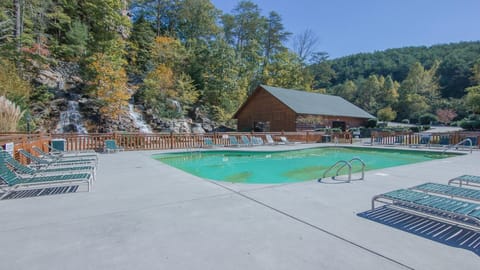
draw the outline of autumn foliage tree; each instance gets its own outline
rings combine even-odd
[[[185,62],[189,55],[185,47],[181,44],[179,40],[165,36],[160,36],[155,38],[151,48],[151,61],[155,68],[146,75],[141,91],[141,96],[147,107],[152,108],[156,115],[162,117],[179,117],[186,112],[188,108],[197,101],[199,94],[190,76],[184,72]]]
[[[123,61],[120,59],[116,59],[110,55],[102,53],[97,53],[92,56],[93,60],[89,66],[94,75],[91,81],[91,86],[93,89],[94,95],[98,100],[100,104],[100,112],[104,117],[114,119],[118,118],[123,110],[122,107],[127,106],[130,95],[127,86],[127,76],[123,66]]]
[[[454,110],[450,109],[439,109],[436,111],[436,115],[439,121],[443,123],[448,124],[457,116],[457,114]]]

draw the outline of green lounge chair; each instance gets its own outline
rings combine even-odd
[[[115,140],[105,140],[104,144],[105,144],[104,150],[106,153],[115,152],[113,153],[117,152],[124,151],[124,148],[120,147],[116,144]]]
[[[470,175],[463,175],[449,180],[448,184],[457,183],[460,187],[463,185],[473,186],[476,187],[480,187],[480,176]]]
[[[472,189],[453,186],[435,183],[426,183],[410,188],[410,189],[422,191],[428,193],[433,193],[443,195],[460,198],[469,200],[480,201],[480,190],[476,189]]]
[[[476,203],[429,194],[408,189],[401,189],[374,196],[372,199],[372,210],[375,209],[375,202],[379,202],[384,204],[391,205],[396,209],[401,211],[412,212],[435,219],[437,219],[457,225],[480,231],[480,204]]]
[[[44,158],[58,161],[63,160],[83,159],[94,159],[98,164],[98,157],[96,153],[94,154],[86,154],[70,156],[71,155],[57,155],[49,153],[44,152],[43,150],[38,147],[34,146],[32,146],[32,150],[36,152],[39,156]]]
[[[55,160],[42,158],[35,156],[28,152],[22,149],[19,149],[18,152],[25,157],[30,160],[31,164],[32,164],[37,167],[52,166],[68,166],[78,164],[91,165],[95,165],[97,161],[94,159],[85,159],[77,158],[79,159],[59,160]]]
[[[0,181],[3,181],[6,185],[0,186],[0,189],[4,194],[5,197],[11,190],[28,189],[41,187],[62,186],[82,183],[86,183],[90,192],[92,180],[92,175],[88,173],[75,174],[55,175],[48,176],[30,177],[26,177],[20,176],[8,168],[4,162],[0,162]]]
[[[19,174],[24,175],[34,176],[55,175],[69,173],[88,173],[92,174],[92,180],[96,181],[95,180],[96,172],[96,168],[93,166],[73,166],[63,167],[59,166],[50,168],[32,168],[22,164],[13,158],[8,152],[4,151],[0,151],[0,162],[4,162],[12,168],[16,172]]]
[[[97,153],[93,150],[87,150],[69,151],[65,151],[55,148],[49,144],[44,144],[49,148],[50,152],[51,153],[57,155],[82,155],[86,154],[87,155],[92,155]]]

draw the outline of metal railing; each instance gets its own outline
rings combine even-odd
[[[337,167],[339,165],[343,164],[342,166],[338,167],[338,168],[334,176],[330,177],[334,180],[338,180],[336,178],[340,173],[340,172],[346,165],[348,168],[348,178],[346,182],[349,183],[352,179],[351,180],[352,174],[352,161],[356,161],[360,162],[362,167],[361,170],[362,175],[361,178],[355,180],[363,180],[365,175],[365,169],[366,165],[364,161],[359,158],[355,157],[348,161],[344,160],[337,161],[337,162],[326,170],[321,178],[317,180],[321,183],[321,179],[326,178],[327,174],[333,169]]]
[[[442,155],[443,154],[450,149],[457,147],[464,144],[464,143],[469,142],[470,146],[470,153],[474,152],[473,151],[473,143],[471,139],[470,138],[466,138],[468,139],[465,139],[454,145],[451,145],[447,147],[447,148],[442,151]]]

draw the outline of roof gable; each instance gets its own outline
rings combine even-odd
[[[298,114],[326,115],[335,116],[342,116],[360,118],[376,118],[357,106],[338,96],[329,95],[314,93],[303,91],[286,89],[282,88],[260,85],[260,87],[267,91],[279,100]]]

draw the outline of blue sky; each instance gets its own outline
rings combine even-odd
[[[286,30],[295,34],[301,33],[310,28],[319,38],[317,51],[325,51],[333,58],[339,57],[362,52],[368,52],[408,46],[426,46],[463,41],[475,41],[480,40],[480,0],[253,0],[262,10],[263,15],[267,15],[271,11],[275,11],[280,14]],[[225,13],[230,13],[239,1],[235,0],[210,0],[214,5]]]

